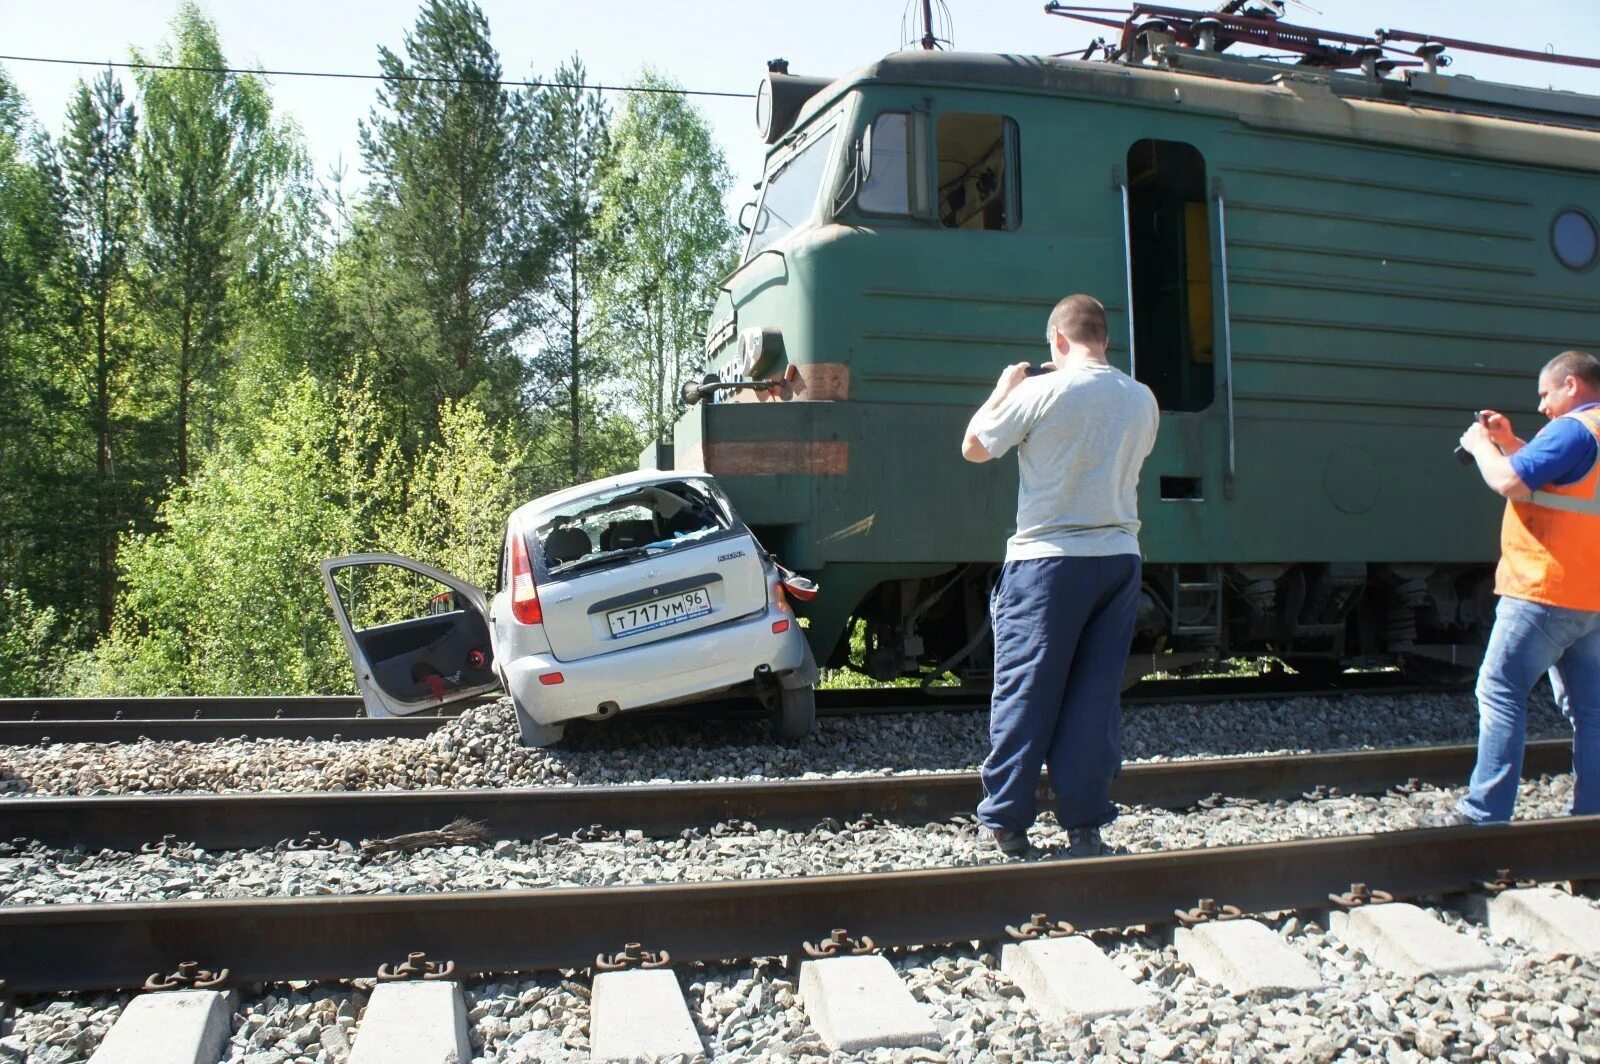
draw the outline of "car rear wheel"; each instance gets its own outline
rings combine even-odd
[[[778,703],[775,710],[773,723],[775,736],[782,742],[798,742],[803,740],[812,732],[816,715],[815,689],[809,684],[802,687],[780,687]]]

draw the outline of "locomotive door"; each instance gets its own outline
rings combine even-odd
[[[1117,169],[1117,193],[1120,198],[1130,373],[1151,388],[1163,412],[1165,423],[1178,431],[1183,454],[1172,456],[1183,470],[1160,476],[1160,500],[1201,502],[1209,495],[1206,472],[1216,467],[1214,446],[1222,444],[1222,497],[1231,497],[1235,460],[1232,401],[1231,344],[1226,266],[1225,212],[1220,183],[1208,181],[1206,161],[1200,150],[1184,141],[1143,138],[1133,142]],[[1212,426],[1220,419],[1224,440],[1214,442]]]

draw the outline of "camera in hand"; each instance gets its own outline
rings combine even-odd
[[[1473,464],[1475,460],[1472,454],[1463,447],[1458,445],[1454,450],[1454,454],[1458,462],[1464,466]],[[1478,424],[1487,425],[1487,414],[1482,411],[1474,411],[1473,415]]]

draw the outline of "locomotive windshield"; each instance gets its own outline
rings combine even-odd
[[[832,127],[793,153],[767,178],[745,256],[748,261],[793,230],[803,227],[815,218],[822,181],[832,154],[832,148],[836,135],[836,127]]]

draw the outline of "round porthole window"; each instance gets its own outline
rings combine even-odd
[[[1551,232],[1552,247],[1559,260],[1569,269],[1582,270],[1594,264],[1600,253],[1600,234],[1593,219],[1583,211],[1571,208],[1560,211],[1556,216]]]

